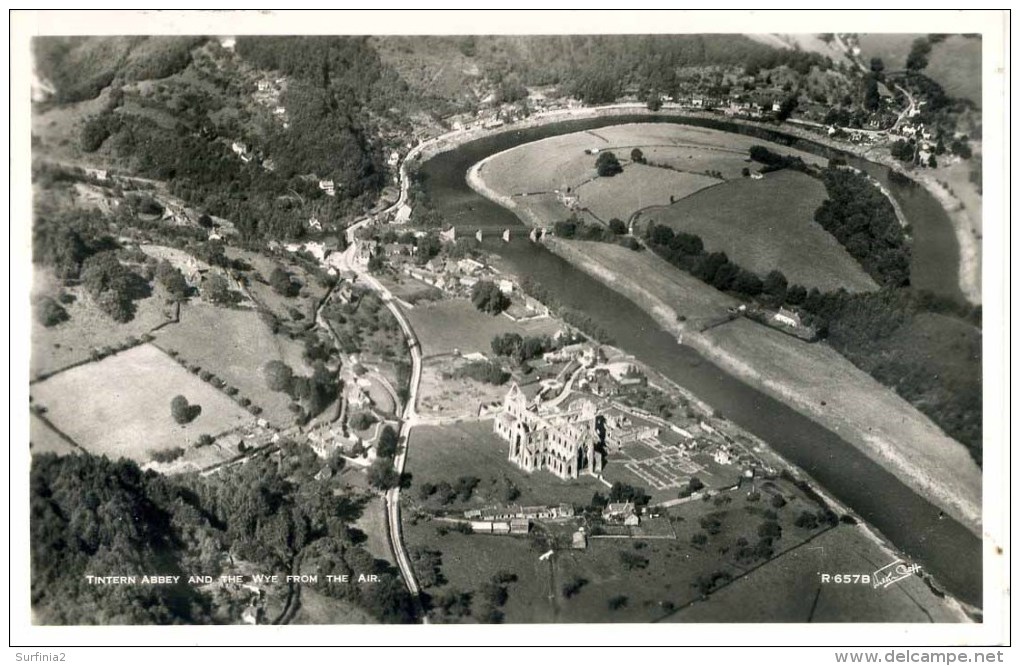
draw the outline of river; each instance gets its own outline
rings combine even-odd
[[[500,242],[496,233],[488,233],[485,248],[500,256],[515,273],[536,278],[562,303],[592,317],[610,333],[620,347],[694,393],[738,425],[769,443],[776,451],[809,473],[830,493],[851,508],[921,566],[956,597],[972,605],[982,606],[982,556],[980,539],[841,438],[801,414],[722,371],[689,347],[681,346],[635,304],[546,249],[527,240],[520,221],[509,211],[474,192],[464,180],[469,167],[493,153],[545,137],[626,122],[676,122],[647,116],[620,116],[569,121],[486,137],[433,157],[422,165],[423,184],[437,210],[462,233],[473,233],[474,229],[498,230],[517,227],[516,238],[509,243]],[[915,285],[955,298],[963,298],[949,264],[956,265],[958,252],[950,221],[938,203],[920,187],[889,178],[887,168],[854,158],[848,161],[879,179],[899,202],[915,233],[912,279]],[[789,137],[781,142],[801,150],[830,152],[827,148]],[[728,123],[693,118],[691,123],[723,130]],[[805,584],[817,573],[805,572]]]

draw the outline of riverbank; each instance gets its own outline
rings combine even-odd
[[[742,319],[702,333],[693,324],[723,313],[732,300],[671,267],[656,256],[633,252],[612,244],[568,242],[549,237],[545,247],[637,304],[663,328],[725,371],[782,402],[840,436],[922,496],[965,525],[974,535],[981,535],[981,473],[962,445],[950,438],[911,405],[824,344],[808,345]],[[526,206],[521,206],[484,182],[485,165],[495,154],[469,168],[466,182],[478,193],[516,213],[525,223],[536,223]]]

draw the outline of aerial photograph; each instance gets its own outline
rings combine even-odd
[[[905,32],[598,34],[207,34],[34,36],[31,40],[31,273],[12,288],[31,294],[27,481],[31,620],[34,625],[236,625],[718,623],[980,623],[984,622],[982,295],[982,35],[914,32]]]

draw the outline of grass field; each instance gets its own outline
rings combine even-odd
[[[849,291],[872,290],[876,285],[862,268],[829,233],[814,221],[814,213],[827,196],[821,181],[798,172],[784,170],[767,174],[763,180],[739,179],[702,191],[672,205],[645,211],[640,227],[643,231],[649,220],[701,236],[708,251],[723,251],[737,264],[762,276],[774,269],[781,270],[790,282],[829,291],[844,287]]]
[[[545,471],[526,474],[508,460],[509,445],[492,433],[492,420],[487,420],[442,426],[419,426],[412,431],[408,448],[407,471],[412,474],[412,486],[407,495],[410,501],[419,502],[418,487],[425,482],[438,483],[444,480],[452,484],[461,476],[474,476],[481,480],[471,500],[465,503],[458,500],[442,508],[433,498],[431,507],[459,511],[504,501],[492,482],[506,476],[522,493],[516,501],[522,504],[557,504],[561,502],[588,503],[596,490],[605,492],[606,487],[592,476],[583,476],[576,480],[564,481]]]
[[[32,386],[34,402],[47,408],[47,417],[59,428],[89,452],[114,458],[126,457],[141,463],[148,461],[152,452],[179,447],[186,448],[202,434],[214,435],[251,422],[254,418],[222,393],[189,372],[153,345],[142,345],[98,362],[77,367]],[[201,406],[201,413],[189,425],[178,425],[171,416],[170,401],[177,394],[185,396],[191,404]]]
[[[52,428],[36,415],[33,412],[30,416],[29,430],[30,448],[32,454],[53,453],[62,455],[81,452],[65,440]]]
[[[229,246],[224,252],[230,259],[239,259],[251,265],[254,270],[250,273],[249,290],[255,299],[282,321],[292,320],[291,309],[297,309],[307,321],[311,321],[319,301],[326,294],[326,289],[312,276],[308,275],[301,265],[292,261],[280,260],[258,253]],[[283,268],[291,275],[292,279],[301,285],[300,293],[294,297],[286,297],[276,292],[267,282],[276,267]]]
[[[499,572],[508,571],[517,575],[518,580],[507,585],[508,599],[503,609],[506,623],[554,622],[556,618],[555,610],[550,598],[550,564],[537,559],[541,554],[528,538],[491,535],[466,535],[451,531],[441,537],[435,530],[441,525],[436,521],[421,520],[414,525],[405,521],[403,532],[409,549],[424,548],[441,551],[441,573],[446,580],[444,584],[426,588],[424,592],[434,597],[453,591],[472,593],[475,598],[473,606],[477,610],[481,605],[479,589]],[[469,617],[461,622],[473,622]]]
[[[909,33],[868,33],[858,35],[859,44],[861,51],[861,58],[866,64],[873,57],[881,58],[885,66],[886,70],[893,71],[903,70],[914,40],[926,35]]]
[[[361,515],[354,526],[363,531],[367,535],[367,540],[364,545],[367,552],[377,559],[384,560],[393,565],[388,539],[385,501],[380,497],[372,496],[365,504]]]
[[[950,96],[968,99],[981,107],[981,81],[982,43],[980,38],[970,39],[956,34],[948,37],[942,42],[934,45],[928,57],[929,65],[921,72],[940,84]],[[882,58],[887,71],[903,70],[914,40],[925,35],[915,34],[861,34],[859,40],[863,58],[868,62],[873,56]]]
[[[425,357],[457,351],[464,353],[478,352],[491,353],[491,339],[497,335],[508,332],[515,332],[523,336],[553,334],[561,328],[561,323],[552,318],[520,322],[515,322],[503,316],[493,316],[480,312],[467,299],[454,299],[420,304],[406,313],[410,323],[419,339]]]
[[[595,177],[595,155],[585,155],[585,149],[612,150],[620,160],[629,161],[632,148],[640,148],[648,160],[666,163],[692,174],[701,174],[710,170],[722,172],[725,178],[738,178],[752,145],[765,145],[782,154],[794,154],[811,163],[824,163],[823,158],[737,134],[675,124],[633,123],[600,128],[595,132],[578,132],[540,140],[511,149],[487,159],[480,174],[487,185],[503,195],[516,195],[574,188]]]
[[[948,95],[957,98],[963,98],[974,102],[979,109],[982,104],[982,40],[978,38],[968,38],[958,35],[948,37],[942,42],[934,46],[929,57],[929,63],[924,73],[942,85]]]
[[[60,369],[89,358],[92,350],[122,343],[132,336],[136,338],[172,318],[172,308],[165,303],[166,296],[161,287],[155,286],[152,296],[135,302],[137,310],[134,319],[125,323],[118,323],[101,311],[81,286],[62,288],[66,292],[75,296],[75,301],[64,306],[70,316],[69,320],[50,328],[44,327],[33,318],[31,322],[31,351],[30,374],[32,378]],[[50,295],[55,296],[61,289],[49,270],[36,268],[33,274],[32,296]]]
[[[468,378],[454,376],[455,371],[466,363],[461,357],[446,356],[430,359],[423,364],[422,376],[417,409],[420,414],[431,416],[476,416],[480,405],[503,399],[509,384],[499,386],[475,381]]]
[[[295,416],[287,409],[292,399],[284,393],[269,391],[261,370],[269,360],[282,360],[294,369],[295,374],[304,375],[310,372],[302,358],[302,345],[281,335],[273,334],[255,311],[217,307],[203,303],[190,303],[182,306],[180,323],[165,327],[156,333],[155,343],[164,350],[174,350],[189,364],[195,364],[219,377],[263,409],[262,417],[279,426],[289,425]]]
[[[857,528],[850,526],[841,526],[819,536],[806,547],[798,548],[713,594],[709,601],[695,603],[670,616],[666,621],[682,623],[703,622],[958,622],[963,619],[935,595],[919,577],[911,576],[886,588],[876,589],[867,584],[821,584],[820,572],[860,574],[869,574],[892,561],[886,552]],[[748,600],[762,600],[753,604]]]
[[[614,217],[626,222],[632,213],[648,206],[667,205],[674,199],[681,199],[703,189],[722,182],[708,176],[682,172],[669,169],[631,163],[625,166],[623,173],[609,178],[599,178],[580,185],[575,190],[581,204],[605,222]]]

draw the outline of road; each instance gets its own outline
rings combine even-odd
[[[422,370],[422,357],[420,345],[412,327],[390,291],[373,276],[352,260],[354,246],[349,246],[342,256],[342,267],[358,274],[358,281],[380,294],[384,303],[396,319],[407,342],[411,357],[412,365],[407,398],[402,411],[399,437],[403,444],[394,459],[394,469],[401,476],[404,472],[411,431],[419,420],[416,410]],[[421,591],[403,542],[400,515],[400,486],[389,489],[385,495],[388,536],[394,557],[408,589],[420,609],[421,607]],[[428,617],[422,612],[423,623],[428,623]]]

